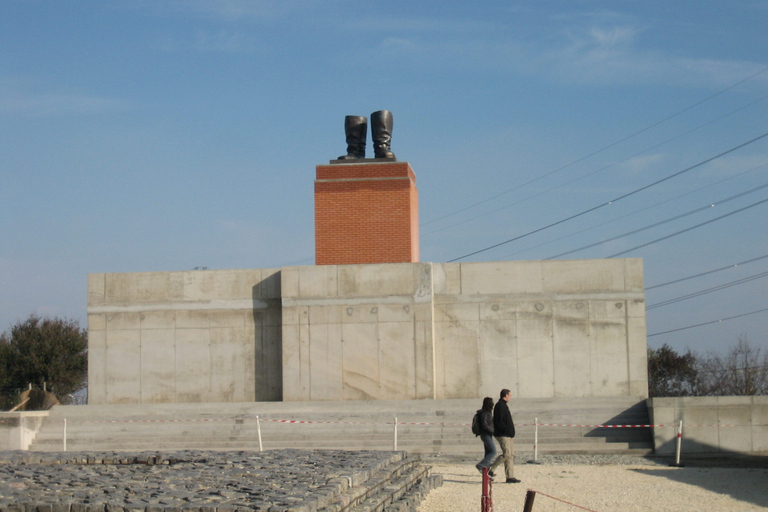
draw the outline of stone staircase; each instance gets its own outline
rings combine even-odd
[[[476,454],[482,451],[480,441],[471,433],[469,424],[481,401],[476,399],[452,400],[222,403],[55,406],[29,448],[35,451],[64,451],[66,427],[66,449],[72,451],[213,450],[259,450],[260,445],[265,450],[289,448],[305,449],[386,450],[403,450],[413,454]],[[599,428],[588,426],[549,426],[558,425],[649,424],[645,399],[639,397],[532,399],[513,399],[509,404],[516,426],[516,451],[533,451],[534,423],[538,420],[538,449],[540,453],[626,453],[644,455],[653,452],[652,433],[650,428]]]

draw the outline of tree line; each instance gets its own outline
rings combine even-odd
[[[648,349],[648,357],[649,397],[656,397],[768,395],[768,353],[750,344],[746,335],[741,335],[734,346],[724,355],[712,354],[700,355],[688,349],[682,354],[678,353],[666,344],[657,349]]]
[[[7,331],[0,334],[0,410],[7,410],[17,404],[20,392],[29,388],[46,390],[55,395],[61,403],[68,403],[71,395],[86,388],[87,379],[87,331],[79,326],[78,321],[32,315],[25,320],[16,323]]]

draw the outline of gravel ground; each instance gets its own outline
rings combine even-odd
[[[527,490],[536,491],[532,512],[578,511],[585,509],[601,512],[631,512],[638,511],[673,512],[713,510],[721,511],[768,511],[768,464],[765,458],[717,460],[698,459],[682,467],[671,467],[668,460],[616,455],[546,455],[539,458],[540,464],[525,464],[532,454],[520,453],[516,458],[517,463],[515,475],[523,483],[507,485],[499,474],[492,489],[494,512],[519,512],[523,510]],[[482,487],[481,477],[473,465],[478,461],[459,457],[438,457],[428,461],[433,467],[433,472],[443,474],[443,486],[432,491],[418,508],[418,512],[439,512],[480,510]]]

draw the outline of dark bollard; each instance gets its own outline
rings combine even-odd
[[[536,493],[536,492],[532,490],[528,490],[526,494],[526,497],[524,507],[524,511],[522,512],[532,512],[532,509]]]

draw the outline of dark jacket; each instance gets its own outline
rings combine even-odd
[[[479,415],[480,423],[481,435],[484,434],[494,436],[494,427],[492,413],[483,409],[479,409],[477,412],[480,416]]]
[[[515,427],[506,401],[499,399],[494,408],[493,416],[494,432],[494,436],[499,437],[515,437]]]

